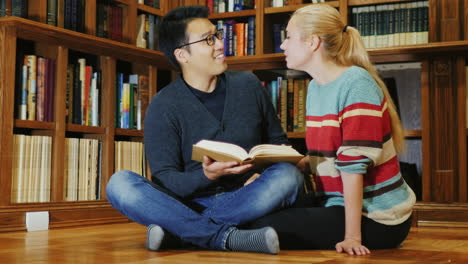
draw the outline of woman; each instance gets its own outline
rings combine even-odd
[[[282,248],[304,248],[321,249],[334,248],[339,252],[345,252],[351,255],[365,255],[370,253],[369,248],[396,248],[406,237],[410,229],[412,208],[415,202],[415,195],[403,179],[400,173],[397,154],[404,149],[404,139],[402,126],[389,93],[370,61],[359,33],[356,29],[343,23],[337,10],[326,4],[314,4],[298,9],[292,16],[286,28],[287,36],[281,47],[285,54],[288,68],[305,71],[314,78],[309,84],[306,107],[307,123],[306,142],[309,155],[297,165],[302,171],[313,175],[318,206],[313,208],[296,208],[284,210],[255,221],[254,226],[271,226],[278,232]]]

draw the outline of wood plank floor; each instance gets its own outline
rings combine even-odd
[[[279,255],[207,251],[203,250],[187,251],[179,251],[153,252],[145,250],[145,228],[135,223],[104,225],[30,232],[0,233],[0,263],[4,264],[15,263],[101,263],[163,263],[167,264],[218,263],[243,264],[252,263],[278,264],[301,263],[319,263],[323,264],[336,263],[348,264],[365,263],[394,264],[411,264],[422,263],[426,264],[439,263],[468,263],[468,229],[420,228],[413,228],[408,238],[399,249],[389,250],[373,250],[370,256],[358,257],[349,256],[331,251],[322,251],[316,250],[300,251],[282,250]]]

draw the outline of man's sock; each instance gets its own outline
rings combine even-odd
[[[148,250],[156,251],[160,249],[164,235],[165,237],[164,231],[160,226],[152,224],[153,225],[148,226],[147,231],[146,246]]]
[[[226,246],[229,250],[236,251],[254,252],[261,253],[274,254],[278,254],[280,250],[278,237],[276,231],[271,227],[265,227],[260,229],[246,230],[237,230],[232,231],[227,240]]]

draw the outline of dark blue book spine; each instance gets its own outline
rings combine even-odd
[[[247,45],[247,55],[255,55],[255,17],[249,17],[248,20],[248,26]]]
[[[281,24],[274,24],[273,27],[273,33],[274,49],[274,53],[280,53],[283,51],[280,49],[281,41]]]

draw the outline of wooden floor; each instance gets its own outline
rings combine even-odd
[[[279,255],[206,251],[202,250],[188,251],[177,251],[153,252],[145,250],[145,228],[135,223],[119,224],[29,232],[0,233],[0,263],[4,264],[15,263],[27,264],[38,263],[99,263],[105,264],[118,263],[174,263],[182,264],[203,263],[229,263],[233,264],[262,263],[268,264],[275,263],[344,263],[348,264],[363,263],[395,264],[420,263],[428,264],[437,263],[468,263],[468,229],[414,228],[400,249],[388,250],[374,250],[369,256],[355,257],[330,251],[311,250],[307,251],[281,251]]]

